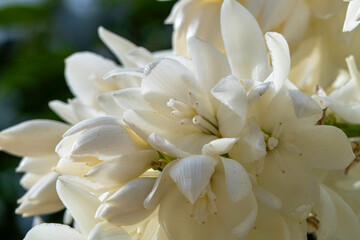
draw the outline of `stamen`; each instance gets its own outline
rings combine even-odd
[[[195,109],[198,114],[204,117],[212,123],[213,125],[217,127],[218,125],[217,121],[211,114],[206,111],[198,101],[196,101],[193,105]]]
[[[186,118],[187,119],[182,119],[180,122],[181,125],[192,125],[193,123],[192,119]]]
[[[173,108],[173,109],[178,111],[181,112],[187,116],[191,116],[190,117],[196,114],[196,112],[186,103],[180,100],[171,99],[167,102],[167,106]]]
[[[279,138],[283,128],[282,122],[279,122],[276,126],[272,133],[272,136],[270,136],[277,139]]]
[[[180,112],[176,110],[172,111],[171,114],[172,116],[180,119],[187,118],[187,116],[181,112]]]
[[[276,151],[273,152],[275,160],[275,161],[278,167],[282,172],[283,173],[285,173],[285,164],[283,159],[281,155]]]
[[[219,137],[220,137],[220,134],[218,130],[211,124],[205,120],[199,115],[198,115],[193,118],[193,122],[196,126],[197,124],[203,127],[209,131],[213,134]]]
[[[289,151],[290,152],[291,152],[299,156],[302,156],[303,155],[299,149],[298,148],[298,147],[291,143],[287,142],[282,142],[281,147],[282,147]]]

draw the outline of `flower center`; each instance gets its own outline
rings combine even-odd
[[[217,215],[218,211],[215,203],[216,201],[216,197],[211,188],[209,184],[201,193],[195,204],[191,205],[190,210],[190,217],[195,219],[198,223],[205,224],[209,213],[210,211],[210,214]],[[191,204],[189,200],[188,202],[190,204]]]
[[[188,92],[188,100],[178,99],[171,99],[167,102],[167,106],[172,108],[173,110],[171,113],[172,116],[179,119],[181,125],[193,125],[205,133],[211,135],[215,135],[221,137],[218,128],[218,123],[215,117],[212,116],[200,103],[191,92]]]

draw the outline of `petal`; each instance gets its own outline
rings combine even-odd
[[[245,126],[241,134],[240,138],[229,153],[230,157],[237,160],[244,162],[252,162],[260,159],[265,156],[266,152],[266,146],[264,138],[263,133],[260,128],[253,119],[250,119]]]
[[[265,1],[261,18],[260,25],[261,25],[264,32],[267,32],[278,27],[282,23],[287,20],[291,11],[293,8],[296,1],[294,0],[275,0],[271,1]]]
[[[315,126],[304,131],[297,133],[294,139],[294,143],[302,153],[304,158],[315,168],[320,168],[330,170],[337,170],[344,169],[353,161],[355,157],[352,150],[350,143],[347,137],[344,132],[337,128],[332,126],[320,125],[322,126]]]
[[[215,167],[218,163],[216,159],[211,157],[200,155],[194,155],[182,159],[177,162],[170,170],[170,175],[173,180],[177,185],[179,189],[189,201],[193,204],[199,198],[201,191],[203,191],[209,183],[211,177],[215,170]]]
[[[292,10],[292,11],[285,22],[285,24],[281,33],[286,39],[289,45],[295,44],[303,39],[309,26],[311,14],[310,11],[307,1],[303,0],[297,0]]]
[[[107,93],[99,94],[97,97],[97,99],[98,103],[103,110],[110,115],[120,120],[121,121],[123,117],[124,111],[115,101],[113,98],[113,93],[115,92],[105,92]]]
[[[59,174],[54,172],[50,172],[44,176],[32,186],[29,190],[18,202],[21,202],[20,206],[16,209],[16,213],[21,214],[25,217],[30,216],[53,213],[60,210],[64,208],[64,207],[58,196],[56,192],[56,188],[55,188],[57,177],[58,179]]]
[[[290,69],[291,60],[290,59],[289,47],[284,37],[280,34],[273,32],[268,32],[265,36],[266,43],[269,49],[272,65],[273,67],[274,81],[276,89],[281,89],[288,76]]]
[[[116,67],[115,63],[100,56],[93,53],[85,52],[80,53],[76,53],[67,58],[65,62],[65,77],[68,85],[72,93],[77,97],[83,102],[91,106],[97,107],[96,95],[102,92],[93,84],[94,79],[101,79],[108,72]]]
[[[351,0],[353,1],[349,2],[348,9],[347,7],[346,17],[343,28],[343,32],[347,32],[351,31],[357,27],[360,23],[359,16],[360,18],[360,0]]]
[[[123,228],[119,227],[117,227],[108,223],[102,222],[103,223],[98,223],[95,227],[90,233],[88,237],[88,240],[131,240],[130,236],[129,236]]]
[[[138,67],[143,67],[152,62],[155,61],[155,57],[146,49],[142,47],[138,47],[134,49],[133,49],[126,54],[125,56],[128,60],[132,62],[132,64]]]
[[[190,153],[185,152],[164,138],[160,136],[155,133],[152,133],[149,137],[148,139],[148,143],[155,149],[168,155],[177,158],[182,158],[186,157],[190,155]]]
[[[245,124],[247,117],[248,103],[247,99],[247,95],[241,83],[233,76],[228,77],[224,78],[213,88],[211,92],[213,96],[221,102],[217,111],[217,117],[219,124],[219,131],[223,137],[238,137],[242,129]]]
[[[231,69],[226,57],[217,49],[206,42],[199,39],[195,37],[188,38],[189,47],[195,69],[196,77],[200,85],[204,87],[204,92],[208,93],[221,79],[231,74]]]
[[[277,211],[267,207],[261,204],[258,204],[258,215],[255,223],[249,234],[243,239],[246,240],[264,239],[269,240],[288,240],[294,238],[289,238],[289,231],[287,223],[280,213]],[[298,239],[305,240],[306,238],[303,239],[299,238],[295,238]],[[306,235],[306,231],[304,231],[304,235]]]
[[[53,154],[55,155],[51,155],[42,157],[24,157],[21,161],[19,165],[16,169],[16,172],[30,172],[36,174],[46,174],[51,171],[52,167],[56,166],[59,159],[59,155]]]
[[[87,119],[75,125],[66,131],[63,135],[63,137],[66,137],[71,135],[76,134],[84,130],[89,130],[89,129],[104,125],[119,125],[119,124],[118,120],[112,117],[106,116],[101,116],[103,117],[98,117]]]
[[[4,130],[0,132],[0,149],[16,155],[25,156],[40,157],[54,154],[56,145],[61,139],[62,134],[68,129],[68,125],[63,123],[50,120],[31,120],[19,124]]]
[[[229,152],[236,143],[239,140],[236,138],[221,138],[212,141],[209,143],[203,146],[202,150],[202,154],[207,155],[213,155],[217,156],[225,154]]]
[[[177,61],[172,59],[162,59],[148,65],[145,70],[146,76],[143,80],[141,86],[143,96],[145,100],[149,102],[152,107],[163,113],[170,113],[171,109],[166,104],[171,98],[176,99],[182,99],[187,98],[189,92],[194,92],[198,91],[199,87],[198,87],[192,73],[184,66]]]
[[[281,208],[281,204],[282,204],[280,199],[270,192],[258,186],[256,186],[253,190],[257,200],[266,206],[277,210]]]
[[[318,181],[316,177],[305,161],[299,156],[286,150],[279,150],[275,153],[267,153],[264,160],[265,165],[263,170],[256,178],[259,186],[277,197],[282,202],[281,211],[289,213],[296,213],[305,211],[310,209],[315,203],[318,200],[320,191]],[[281,159],[277,161],[276,153]],[[280,167],[278,161],[283,161]]]
[[[77,123],[79,121],[76,115],[77,114],[74,114],[72,105],[58,100],[53,100],[55,101],[50,101],[49,104],[50,109],[54,112],[61,118],[67,122],[73,124]]]
[[[24,239],[25,240],[46,240],[50,239],[55,240],[65,240],[69,239],[76,240],[85,240],[87,239],[86,235],[80,234],[79,232],[72,228],[66,225],[58,224],[49,224],[45,223],[43,224],[37,225],[30,230],[26,235]]]
[[[147,196],[150,192],[155,182],[156,178],[137,178],[127,183],[123,186],[106,200],[99,209],[97,214],[100,218],[104,219],[110,223],[120,226],[125,225],[132,225],[138,223],[148,217],[153,211],[145,208],[143,203]]]
[[[130,67],[134,66],[131,61],[128,60],[124,55],[129,51],[137,47],[135,45],[129,41],[111,32],[102,27],[99,27],[98,32],[100,38],[104,43],[117,57],[123,64],[124,65]]]
[[[57,180],[56,188],[60,198],[66,207],[68,209],[81,230],[81,232],[87,235],[89,234],[99,221],[95,219],[95,214],[100,202],[97,198],[88,192],[77,186],[72,183],[63,177],[59,177],[58,182]]]
[[[226,51],[228,56],[231,68],[233,73],[238,79],[251,78],[258,81],[263,81],[267,74],[268,65],[267,62],[267,56],[265,43],[262,32],[256,20],[247,9],[242,6],[241,4],[234,0],[225,0],[222,6],[221,13],[221,29]],[[242,23],[240,24],[233,24],[235,23]]]
[[[80,155],[89,156],[95,156],[102,160],[108,159],[117,156],[134,152],[136,151],[136,146],[131,140],[130,135],[125,129],[119,126],[115,125],[105,125],[96,127],[82,133],[80,137],[75,142],[71,151],[73,155],[82,156]]]
[[[342,198],[329,188],[325,187],[325,188],[330,196],[331,197],[336,209],[336,211],[338,222],[337,230],[335,239],[336,238],[350,240],[357,240],[360,235],[360,223],[356,214]]]
[[[171,186],[174,187],[173,182],[170,176],[169,171],[172,167],[172,166],[178,162],[178,160],[174,160],[167,164],[159,176],[157,177],[155,182],[153,188],[144,201],[144,207],[149,210],[153,210],[157,207],[160,202],[162,198],[168,191],[168,190]]]
[[[317,232],[316,233],[318,239],[320,240],[333,239],[335,236],[337,228],[338,222],[336,210],[333,202],[330,195],[329,195],[327,191],[323,186],[319,189],[321,190],[317,215],[317,219],[321,220],[321,224],[319,224],[319,228]]]
[[[151,163],[159,159],[159,156],[157,152],[153,150],[146,150],[138,152],[120,156],[120,157],[102,162],[91,169],[85,176],[93,181],[108,185],[118,185],[126,183],[126,182],[139,176],[151,167]]]
[[[237,162],[234,160],[226,158],[221,157],[225,172],[226,185],[227,191],[229,198],[230,201],[235,203],[243,199],[247,196],[248,196],[252,189],[252,185],[249,178],[247,171]]]
[[[113,93],[112,96],[117,105],[121,108],[125,110],[129,109],[140,110],[151,110],[151,108],[148,103],[149,102],[146,102],[142,95],[141,90],[141,88],[128,88]]]

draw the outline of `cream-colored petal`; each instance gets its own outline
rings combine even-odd
[[[147,196],[150,192],[155,182],[156,178],[137,178],[130,181],[124,185],[104,202],[97,213],[100,218],[104,219],[110,223],[120,226],[125,225],[132,225],[138,223],[148,217],[153,212],[145,208],[143,203]]]
[[[227,191],[229,198],[230,201],[235,203],[243,199],[249,195],[252,189],[252,185],[247,172],[241,165],[241,164],[231,159],[220,157],[224,168],[225,173],[226,185]]]
[[[136,46],[136,45],[125,39],[109,31],[102,27],[99,27],[98,32],[100,38],[104,43],[117,57],[122,63],[124,66],[131,67],[135,65],[130,61],[124,56],[128,51],[129,51],[137,47]]]
[[[92,168],[85,176],[90,179],[96,182],[107,185],[118,185],[126,183],[126,182],[139,176],[152,166],[150,165],[159,159],[159,156],[157,152],[153,150],[145,150],[123,155],[114,159],[108,160],[101,163]]]
[[[131,140],[130,135],[127,130],[117,125],[105,125],[96,127],[84,132],[76,141],[71,151],[71,154],[81,156],[81,155],[90,156],[95,156],[102,160],[108,159],[117,156],[134,152],[136,151],[136,148]]]
[[[321,222],[321,224],[319,224],[319,228],[317,232],[316,231],[317,239],[322,240],[333,239],[335,236],[337,229],[338,221],[337,216],[336,209],[333,202],[331,197],[328,192],[324,187],[321,187],[320,197],[319,202],[317,207],[318,207],[315,211],[316,215],[317,213],[317,217]]]
[[[260,159],[265,156],[266,152],[266,146],[264,138],[263,133],[260,128],[257,124],[253,119],[249,119],[242,132],[238,141],[229,153],[230,157],[236,160],[243,162],[253,162]]]
[[[346,17],[343,28],[343,32],[348,32],[354,30],[360,23],[360,0],[351,0],[353,1],[349,2],[348,8],[347,10]]]
[[[209,143],[203,146],[202,150],[202,154],[207,155],[212,155],[217,156],[222,155],[227,153],[231,150],[238,140],[238,138],[221,138],[212,141]]]
[[[199,83],[203,88],[205,93],[210,92],[213,87],[223,78],[231,74],[231,69],[226,57],[217,49],[206,42],[195,37],[190,37],[188,41],[190,53],[192,57],[193,63],[195,68],[196,78]]]
[[[73,124],[77,123],[79,121],[75,114],[74,114],[72,105],[68,103],[65,103],[61,101],[57,100],[52,100],[54,101],[50,101],[49,104],[50,109],[54,112],[60,117],[67,122]]]
[[[151,62],[155,61],[155,57],[146,49],[142,47],[138,47],[134,49],[133,49],[126,53],[125,57],[130,61],[132,62],[132,64],[138,67],[143,67],[150,63]]]
[[[306,229],[303,233],[303,238],[290,238],[291,235],[290,230],[287,224],[291,221],[297,221],[295,220],[285,219],[278,211],[265,206],[266,205],[258,204],[258,215],[255,223],[253,227],[249,233],[243,240],[255,240],[259,239],[274,240],[288,240],[292,239],[301,240],[306,240]],[[298,228],[302,226],[298,224]]]
[[[275,149],[275,150],[281,159],[276,159],[275,153],[268,153],[265,157],[263,170],[256,178],[258,185],[278,198],[279,198],[282,203],[281,210],[288,213],[300,213],[309,210],[315,203],[318,199],[320,193],[318,180],[307,163],[303,158],[293,153],[286,150],[278,149],[280,150]],[[282,164],[278,164],[280,160]]]
[[[200,155],[194,155],[182,159],[177,162],[170,170],[170,175],[173,180],[177,185],[179,189],[186,198],[193,204],[194,204],[199,197],[201,192],[204,190],[209,183],[211,177],[215,170],[215,166],[217,165],[218,161],[214,158],[208,156]]]
[[[160,202],[163,196],[167,193],[169,188],[171,187],[175,187],[173,182],[169,173],[169,171],[172,167],[172,166],[178,162],[178,160],[174,160],[167,164],[161,173],[157,178],[154,184],[153,188],[147,197],[144,201],[144,207],[149,210],[154,210]]]
[[[58,224],[52,224],[42,223],[44,224],[37,225],[30,230],[26,235],[24,239],[25,240],[50,240],[48,239],[57,240],[66,240],[70,239],[75,240],[85,240],[87,239],[86,235],[84,235],[80,233],[74,229],[66,225]]]
[[[333,202],[336,209],[336,211],[338,222],[337,230],[335,238],[347,240],[357,240],[360,235],[360,223],[358,217],[355,213],[345,201],[337,194],[333,191],[327,187],[325,187],[325,188],[332,199]]]
[[[289,47],[284,37],[280,34],[273,32],[269,32],[265,34],[265,38],[267,46],[268,46],[271,58],[272,68],[273,66],[274,81],[276,89],[281,89],[284,83],[287,78],[290,71],[291,62],[290,57]]]
[[[214,97],[219,100],[221,104],[219,106],[217,112],[217,116],[219,127],[219,131],[223,137],[238,137],[242,129],[246,122],[248,106],[247,95],[241,83],[233,76],[228,76],[230,77],[223,78],[219,83],[215,85],[211,92]]]
[[[260,24],[262,27],[263,32],[267,32],[278,27],[282,22],[286,21],[296,1],[294,0],[274,0],[270,1],[265,1],[262,14],[261,17]]]
[[[56,185],[56,189],[58,193],[60,198],[66,207],[68,209],[81,230],[81,232],[87,235],[89,234],[99,221],[100,220],[95,219],[95,214],[98,207],[100,205],[100,201],[93,195],[79,187],[75,185],[66,178],[59,177]]]
[[[119,125],[119,121],[116,119],[112,117],[108,116],[101,116],[103,117],[98,117],[87,119],[76,124],[66,131],[63,135],[63,137],[66,137],[71,135],[76,134],[84,130],[89,130],[89,129],[101,126],[108,125]]]
[[[247,9],[242,6],[241,4],[234,0],[225,0],[222,6],[221,13],[221,30],[226,50],[233,74],[239,79],[249,78],[260,81],[264,80],[267,74],[268,63],[267,62],[267,56],[265,43],[262,32],[256,20]]]
[[[62,134],[68,129],[68,125],[60,122],[49,120],[30,120],[19,124],[6,129],[0,132],[0,150],[8,152],[16,155],[25,156],[40,157],[49,155],[53,155],[55,151],[55,147],[61,139]]]
[[[102,223],[98,223],[95,227],[90,233],[88,237],[88,240],[131,240],[131,238],[126,232],[123,228],[115,226],[105,222],[100,222]]]
[[[168,155],[177,158],[183,158],[189,156],[191,154],[180,149],[176,146],[164,138],[159,135],[155,133],[153,133],[149,136],[148,141],[148,143],[155,149]]]
[[[77,97],[83,102],[91,106],[97,107],[96,95],[102,92],[93,84],[94,79],[99,78],[101,79],[105,74],[116,67],[115,63],[100,56],[96,54],[88,52],[83,52],[81,53],[76,53],[67,58],[65,62],[65,78],[70,89],[73,94]]]
[[[29,190],[20,200],[21,204],[16,210],[16,213],[21,214],[24,216],[32,216],[36,215],[53,213],[58,211],[64,208],[64,207],[58,196],[56,192],[56,181],[59,175],[59,173],[51,172],[44,176],[32,186]]]
[[[127,110],[124,114],[124,120],[131,129],[136,133],[143,139],[147,140],[150,134],[155,133],[167,139],[172,139],[176,136],[180,137],[186,134],[190,134],[194,132],[201,132],[192,126],[182,126],[177,119],[171,119],[162,115],[157,112],[153,111],[135,110]],[[171,129],[171,131],[168,130]]]
[[[310,22],[310,10],[306,0],[297,0],[294,7],[293,7],[292,11],[285,22],[281,33],[286,39],[289,45],[294,44],[302,39],[306,33],[307,30]]]
[[[198,87],[192,73],[187,68],[177,61],[172,59],[161,59],[148,65],[145,70],[145,77],[142,82],[141,87],[143,96],[145,100],[149,102],[150,106],[163,113],[164,114],[169,114],[170,116],[171,108],[167,107],[167,102],[171,99],[183,99],[187,100],[188,93],[191,92],[196,95],[199,90],[199,85]]]
[[[347,137],[344,132],[339,129],[335,127],[331,126],[321,125],[323,126],[315,126],[304,131],[297,133],[294,139],[294,144],[299,150],[303,155],[304,160],[308,161],[314,168],[319,168],[331,170],[338,170],[345,169],[355,158],[349,141]]]
[[[97,97],[97,101],[98,103],[102,109],[104,111],[108,114],[116,118],[121,122],[123,117],[124,111],[125,110],[118,106],[113,98],[113,93],[115,92],[105,92],[107,93],[99,94]]]
[[[282,204],[280,199],[270,192],[258,186],[255,186],[253,190],[254,193],[258,201],[266,206],[276,210],[280,209]]]
[[[148,103],[149,102],[146,102],[142,95],[141,90],[141,88],[127,88],[113,93],[112,96],[114,100],[118,106],[119,107],[125,110],[129,109],[142,110],[151,110],[151,108]]]
[[[59,156],[55,154],[51,155],[42,157],[24,157],[21,161],[19,165],[16,169],[16,172],[30,172],[36,174],[46,174],[51,171],[52,167],[56,166],[57,163],[59,159]]]

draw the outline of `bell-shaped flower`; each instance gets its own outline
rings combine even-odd
[[[150,146],[137,136],[129,129],[122,126],[119,121],[112,117],[104,116],[85,120],[75,125],[66,132],[63,139],[57,147],[57,153],[62,157],[55,169],[58,173],[84,177],[101,185],[105,188],[116,188],[130,180],[139,176],[152,166],[153,162],[157,161],[159,157],[158,153],[154,150],[152,150]]]
[[[79,240],[83,240],[87,239],[92,240],[109,240],[113,239],[130,240],[130,236],[121,228],[101,221],[95,218],[95,214],[97,209],[100,204],[100,200],[96,197],[76,184],[73,179],[66,176],[61,176],[57,182],[56,188],[60,198],[73,217],[78,227],[78,230],[70,227],[68,225],[56,224],[41,224],[36,226],[29,231],[25,237],[25,240],[43,240],[47,239],[62,240],[70,239]]]
[[[275,200],[268,202],[269,198],[257,198],[266,205],[272,206],[288,213],[299,213],[308,211],[317,201],[320,193],[318,180],[311,169],[315,168],[333,170],[345,169],[352,161],[354,157],[350,143],[345,134],[335,126],[315,125],[322,116],[322,110],[314,100],[298,90],[283,88],[277,92],[270,85],[263,95],[249,106],[249,120],[255,121],[258,126],[257,130],[261,129],[262,134],[266,153],[262,158],[258,159],[246,155],[236,150],[236,144],[233,150],[229,152],[230,157],[239,161],[256,179],[256,185],[268,193],[272,194]]]
[[[359,1],[354,0],[349,3],[348,12],[346,13],[347,4],[340,1],[314,0],[273,0],[263,1],[223,0],[210,1],[204,0],[183,0],[177,2],[166,22],[173,24],[174,29],[173,36],[173,45],[176,54],[190,56],[190,49],[187,42],[188,37],[196,36],[210,43],[227,54],[235,52],[226,48],[227,38],[232,38],[235,42],[248,37],[251,31],[247,31],[238,38],[234,33],[227,36],[223,32],[235,33],[241,31],[249,26],[259,28],[261,32],[275,31],[281,33],[289,43],[294,66],[291,72],[290,79],[301,89],[309,94],[314,93],[316,84],[320,83],[322,87],[327,88],[334,81],[339,70],[346,67],[342,60],[349,55],[354,54],[357,58],[360,53],[360,49],[356,43],[360,40],[360,35],[356,33],[346,34],[342,32],[344,26],[344,30],[349,31],[357,26],[359,15]],[[251,18],[239,10],[242,3],[242,9],[251,13]],[[224,25],[225,19],[233,19]],[[332,49],[331,53],[327,49]],[[346,19],[344,25],[345,13]]]
[[[63,133],[67,130],[69,126],[63,123],[49,120],[30,120],[11,127],[0,132],[0,150],[19,156],[24,156],[17,169],[17,172],[25,172],[20,182],[25,189],[29,190],[25,195],[18,200],[20,204],[16,212],[25,216],[30,216],[55,212],[63,208],[63,206],[56,193],[55,188],[55,183],[58,175],[50,170],[57,165],[59,157],[55,152],[55,148],[57,144],[61,139]]]
[[[346,60],[348,66],[349,72],[344,71],[340,72],[338,78],[333,84],[331,90],[330,88],[331,93],[327,96],[313,96],[320,101],[324,108],[328,107],[334,114],[347,122],[355,124],[360,124],[360,96],[359,98],[360,90],[360,72],[357,67],[355,61],[354,56],[349,56]]]

